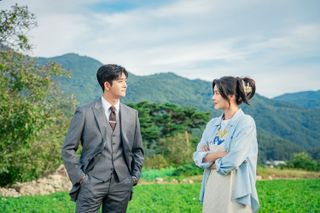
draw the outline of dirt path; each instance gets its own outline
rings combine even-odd
[[[17,197],[25,195],[44,195],[56,192],[68,191],[71,187],[71,182],[70,182],[65,170],[64,166],[61,165],[56,171],[55,173],[43,178],[29,182],[22,183],[18,183],[14,184],[11,188],[0,188],[0,196],[6,196]]]

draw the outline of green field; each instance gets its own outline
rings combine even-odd
[[[320,179],[302,179],[298,180],[284,180],[262,181],[257,182],[258,192],[261,204],[260,212],[315,212],[320,212]],[[198,196],[200,183],[194,184],[157,184],[141,185],[136,187],[134,193],[133,201],[130,202],[128,212],[149,212],[180,212],[185,213],[190,212],[201,212],[201,206],[198,201]],[[60,213],[67,212],[74,212],[75,204],[70,201],[67,193],[57,193],[46,196],[28,196],[17,198],[0,198],[0,211],[9,213],[14,212],[43,212],[47,213],[52,212]]]

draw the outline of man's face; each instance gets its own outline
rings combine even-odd
[[[117,98],[124,97],[126,95],[127,83],[127,78],[125,74],[123,72],[117,79],[113,80],[112,85],[111,87],[108,82],[104,83],[108,85],[106,85],[107,92],[109,92],[111,96],[115,97],[113,98]]]

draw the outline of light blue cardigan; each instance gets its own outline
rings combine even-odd
[[[223,175],[228,175],[232,170],[236,170],[235,187],[233,198],[238,203],[251,206],[254,213],[259,210],[259,202],[256,187],[256,172],[258,148],[255,123],[252,117],[243,113],[243,112],[240,108],[229,122],[228,126],[229,130],[229,133],[224,143],[224,147],[228,153],[225,157],[217,159],[215,162],[217,172]],[[200,147],[204,144],[208,145],[208,142],[214,138],[218,130],[222,118],[222,114],[220,117],[213,118],[207,125],[204,131],[200,142],[197,147],[197,150],[194,154],[194,160],[196,165],[204,169],[204,171],[200,194],[200,201],[203,202],[204,193],[207,180],[211,171],[211,167],[212,163],[204,163],[203,160],[209,152],[202,152]]]

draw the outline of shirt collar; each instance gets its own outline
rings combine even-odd
[[[240,118],[244,115],[244,113],[240,107],[237,112],[234,114],[229,122],[230,126],[232,126],[237,123]]]
[[[230,126],[233,126],[244,113],[240,107],[237,111],[232,117],[229,122]],[[223,114],[219,116],[218,119],[217,118],[214,124],[218,126],[218,124],[219,126],[223,118]]]
[[[101,97],[102,105],[105,111],[108,112],[111,106],[112,106],[102,95]],[[116,108],[116,111],[118,114],[120,106],[120,101],[118,101],[115,105],[114,107]]]

